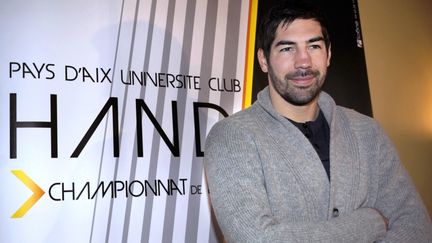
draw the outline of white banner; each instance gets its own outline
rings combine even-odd
[[[153,0],[121,1],[106,0],[48,1],[15,0],[2,3],[0,10],[0,144],[0,242],[214,242],[221,239],[213,225],[202,162],[205,137],[211,126],[220,119],[242,108],[250,1]]]

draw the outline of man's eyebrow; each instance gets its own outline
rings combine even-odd
[[[324,38],[322,36],[318,36],[318,37],[313,38],[307,41],[309,43],[317,42],[320,41],[324,41]]]
[[[275,47],[283,45],[294,45],[298,44],[294,41],[286,40],[282,40],[278,42],[275,45]],[[320,41],[324,41],[324,38],[322,36],[319,36],[312,38],[308,40],[307,39],[307,43],[312,43]]]
[[[275,47],[283,45],[294,45],[297,43],[293,41],[284,40],[282,40],[278,42],[275,44]]]

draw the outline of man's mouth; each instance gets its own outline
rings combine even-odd
[[[319,73],[318,71],[310,70],[299,70],[292,73],[286,75],[285,79],[288,80],[290,80],[295,86],[304,87],[310,86],[315,80]]]
[[[313,76],[304,76],[306,77],[302,77],[291,79],[290,80],[297,86],[306,87],[311,85],[314,81],[315,77]]]

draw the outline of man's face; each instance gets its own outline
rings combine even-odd
[[[262,70],[268,73],[269,81],[269,88],[274,91],[286,101],[297,106],[307,105],[315,99],[322,88],[330,61],[330,49],[327,51],[319,22],[311,19],[298,19],[287,25],[279,25],[273,42],[270,51],[268,59],[266,59],[262,50],[258,50],[258,57]]]

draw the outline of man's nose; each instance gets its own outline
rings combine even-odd
[[[295,56],[295,64],[294,62],[295,68],[301,68],[303,69],[310,68],[312,64],[311,58],[310,54],[307,49],[298,49]]]

